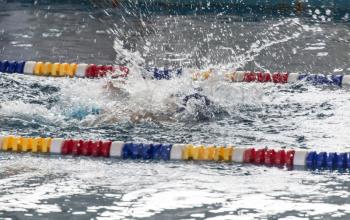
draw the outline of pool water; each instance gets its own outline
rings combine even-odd
[[[0,116],[1,134],[74,138],[119,140],[123,141],[232,145],[236,146],[325,150],[329,152],[348,152],[350,148],[350,111],[349,87],[314,86],[303,82],[285,85],[246,83],[233,84],[214,79],[203,82],[192,82],[191,69],[215,69],[219,74],[231,69],[346,74],[350,73],[350,23],[345,19],[334,19],[326,9],[312,11],[311,16],[267,16],[262,14],[253,18],[249,15],[232,13],[186,14],[160,14],[153,11],[140,12],[135,8],[107,8],[84,3],[65,2],[52,4],[36,2],[5,2],[0,9],[0,59],[15,59],[128,65],[132,71],[130,79],[121,87],[131,95],[127,98],[115,94],[106,88],[106,79],[47,78],[10,74],[0,74]],[[225,163],[130,161],[112,159],[98,159],[5,153],[0,154],[0,217],[6,219],[254,219],[350,219],[350,183],[348,173],[322,171],[288,170],[276,168]],[[166,99],[172,94],[192,92],[199,86],[216,106],[208,120],[196,120],[196,111],[187,111],[181,115],[172,115]],[[183,67],[183,76],[170,80],[144,80],[140,73],[143,66]],[[133,121],[133,113],[149,112],[157,116],[154,120]],[[75,117],[73,113],[83,109],[90,109],[86,115]]]

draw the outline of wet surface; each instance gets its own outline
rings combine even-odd
[[[348,22],[293,16],[252,20],[235,14],[223,15],[217,14],[193,16],[189,15],[173,16],[148,13],[144,18],[134,11],[128,13],[119,9],[102,9],[83,4],[41,4],[7,3],[0,11],[0,59],[15,59],[108,64],[126,64],[133,70],[131,79],[121,88],[129,94],[128,98],[116,96],[105,87],[106,80],[46,78],[4,74],[0,74],[0,121],[2,135],[9,134],[120,140],[127,141],[207,144],[281,148],[310,149],[343,152],[349,151],[350,133],[348,128],[350,121],[350,103],[349,88],[318,86],[301,83],[287,85],[231,83],[212,80],[194,83],[191,79],[191,68],[215,68],[219,75],[232,68],[259,70],[349,74],[350,34]],[[99,160],[86,158],[52,157],[22,154],[0,153],[0,212],[2,217],[13,219],[120,219],[131,218],[160,219],[330,219],[350,219],[348,173],[321,171],[287,171],[282,169],[234,164]],[[175,118],[167,101],[171,94],[190,93],[199,86],[216,107],[209,120],[194,120],[196,112],[189,110]],[[138,65],[184,67],[182,77],[168,81],[153,81],[142,79]],[[157,116],[152,120],[133,121],[133,114],[149,112]],[[81,118],[74,117],[72,113],[82,109],[88,113]],[[93,114],[93,109],[99,109],[102,114]]]

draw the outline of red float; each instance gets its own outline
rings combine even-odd
[[[288,73],[282,73],[276,72],[278,73],[273,73],[272,75],[272,79],[274,83],[287,83],[288,81]]]
[[[257,74],[253,72],[247,72],[244,74],[244,78],[243,81],[246,82],[252,82],[256,81],[257,77]]]
[[[292,167],[293,165],[295,151],[293,150],[289,150],[288,152],[287,150],[286,157],[286,163],[287,167]]]
[[[101,65],[103,66],[98,66],[98,77],[103,77],[107,76],[107,74],[114,72],[114,67],[109,65]]]
[[[107,73],[113,72],[114,71],[114,67],[110,65],[106,66],[106,69]]]
[[[128,76],[129,72],[129,68],[125,66],[116,66],[114,67],[113,68],[112,74],[113,72],[114,74],[113,73],[112,78],[117,78],[121,77],[122,78],[126,78]]]
[[[270,73],[258,72],[257,74],[257,78],[258,82],[271,82],[271,77]]]
[[[98,65],[92,64],[90,65],[89,65],[85,72],[85,76],[89,78],[94,78],[98,76],[100,67],[96,66]]]
[[[284,166],[286,159],[286,154],[284,150],[280,150],[276,152],[275,159],[275,165],[278,166]]]
[[[254,163],[257,164],[263,164],[265,160],[265,154],[267,150],[265,149],[260,149],[256,150],[254,159]]]
[[[275,164],[276,154],[275,150],[271,149],[272,150],[268,150],[265,152],[265,156],[264,160],[266,165],[270,165],[270,166]]]
[[[111,146],[112,142],[111,141],[107,141],[105,142],[101,142],[99,150],[99,156],[105,157],[109,157],[110,153]]]
[[[81,154],[85,156],[90,156],[92,151],[91,147],[92,148],[91,144],[92,146],[92,141],[85,141],[82,143],[81,150]]]
[[[98,66],[98,77],[103,77],[107,75],[108,67],[109,66],[101,65],[103,66]]]
[[[129,73],[129,68],[125,66],[119,66],[119,70],[124,73],[123,77],[127,77],[127,76]]]
[[[244,163],[252,163],[254,161],[255,155],[255,149],[253,148],[248,148],[248,149],[244,151],[244,155],[243,159]]]
[[[85,76],[89,78],[105,77],[108,73],[112,74],[118,71],[121,72],[114,76],[115,77],[121,77],[125,78],[128,76],[129,72],[129,68],[125,66],[118,66],[104,65],[100,65],[98,66],[94,64],[90,64],[92,65],[89,65],[85,72]]]
[[[102,143],[101,141],[98,141],[94,142],[90,145],[92,145],[91,150],[91,155],[95,157],[101,156],[100,155],[100,148]]]
[[[64,155],[71,154],[73,145],[73,140],[65,140],[62,146],[61,150],[61,154]]]
[[[62,146],[61,153],[63,155],[71,154],[77,156],[81,155],[86,156],[92,156],[96,157],[100,156],[105,157],[109,157],[110,151],[110,150],[112,143],[111,141],[104,141],[106,142],[100,141],[93,141],[73,140],[65,140]]]
[[[82,154],[82,150],[81,146],[83,145],[83,141],[81,140],[73,140],[72,143],[72,154],[76,156],[78,156]]]
[[[106,73],[107,74],[112,74],[114,71],[114,67],[109,65],[105,67]]]

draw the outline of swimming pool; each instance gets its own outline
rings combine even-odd
[[[253,18],[249,15],[232,13],[224,14],[217,13],[192,15],[188,14],[170,15],[153,12],[141,13],[110,8],[96,8],[88,4],[78,4],[71,1],[50,4],[39,2],[37,4],[6,2],[0,10],[0,59],[12,59],[128,65],[134,75],[124,87],[132,95],[127,101],[116,97],[104,89],[105,79],[53,78],[11,74],[0,74],[1,92],[0,122],[2,135],[46,136],[70,138],[101,139],[140,142],[211,144],[250,147],[309,149],[342,152],[349,152],[350,134],[347,128],[350,121],[348,87],[316,86],[305,83],[286,84],[234,83],[204,81],[200,85],[221,110],[209,120],[199,121],[189,114],[174,120],[163,120],[131,122],[129,112],[133,110],[148,111],[161,115],[166,109],[163,101],[169,94],[191,90],[195,86],[189,76],[192,68],[205,70],[210,67],[221,70],[231,69],[258,70],[343,74],[349,74],[350,42],[349,22],[345,19],[333,19],[332,13],[325,10],[313,11],[311,16],[267,16],[263,14]],[[280,219],[348,219],[350,215],[348,173],[297,170],[289,171],[278,168],[227,163],[142,161],[69,157],[5,153],[0,153],[0,208],[1,217],[13,219],[123,219],[127,218],[164,219],[251,219],[255,218]],[[137,71],[140,66],[183,68],[184,76],[170,80],[142,80]],[[73,117],[69,112],[81,108],[107,108],[109,115],[102,118],[95,114],[80,118]]]

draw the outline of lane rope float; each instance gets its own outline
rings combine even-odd
[[[251,148],[235,147],[230,145],[224,146],[218,146],[212,145],[210,146],[185,144],[138,143],[117,141],[101,140],[66,139],[60,138],[23,137],[10,135],[8,136],[0,136],[0,146],[2,151],[9,152],[27,152],[44,154],[101,157],[104,158],[115,158],[137,160],[160,160],[209,161],[239,163],[257,165],[264,165],[270,167],[286,168],[289,170],[295,168],[304,168],[310,170],[335,170],[344,171],[350,169],[350,153],[326,152],[321,152],[292,149],[280,149],[280,150],[265,148]]]

